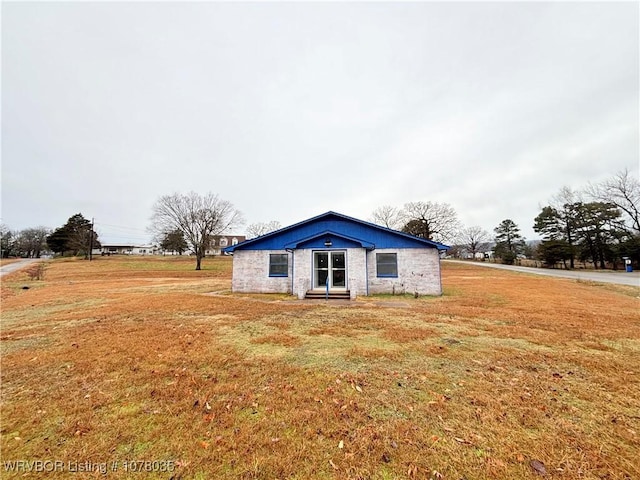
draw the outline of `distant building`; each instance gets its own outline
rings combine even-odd
[[[122,244],[102,244],[102,248],[97,248],[92,251],[92,255],[180,255],[177,251],[164,250],[157,245],[150,244],[148,245]],[[212,238],[210,247],[206,250],[205,254],[209,256],[214,255],[220,255],[224,254],[223,249],[230,246],[234,246],[246,240],[246,237],[242,235],[217,235]],[[193,254],[192,250],[188,249],[182,253],[186,255]]]
[[[102,244],[101,248],[93,249],[92,254],[95,255],[152,255],[160,253],[160,249],[155,245],[145,245],[123,244]]]
[[[224,254],[223,250],[227,247],[234,246],[246,240],[246,237],[241,235],[216,235],[212,237],[210,246],[205,253],[207,255],[219,255]]]

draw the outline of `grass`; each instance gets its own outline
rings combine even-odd
[[[109,478],[382,479],[428,478],[505,479],[538,478],[533,461],[543,462],[549,478],[620,479],[640,478],[640,290],[629,287],[604,286],[478,268],[472,265],[446,264],[443,270],[444,296],[435,298],[376,296],[345,304],[295,301],[284,295],[230,295],[230,258],[206,259],[200,272],[194,271],[194,259],[175,257],[98,257],[92,262],[67,259],[48,262],[41,281],[21,271],[2,278],[0,445],[2,460],[63,461],[65,467],[47,476],[69,479],[69,462],[118,463],[118,471],[108,471]],[[148,463],[146,472],[125,471],[123,461],[171,462],[172,473],[161,471],[161,464]],[[3,462],[1,478],[36,478],[36,472],[9,471]],[[98,469],[83,473],[82,478],[104,478]]]

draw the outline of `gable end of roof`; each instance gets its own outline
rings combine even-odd
[[[369,222],[331,211],[322,214],[252,239],[246,240],[235,245],[229,246],[222,250],[226,253],[231,253],[236,250],[241,249],[260,249],[255,247],[257,243],[267,242],[279,236],[286,236],[288,232],[319,222],[333,218],[379,231],[410,241],[415,244],[420,244],[440,250],[448,250],[450,247],[440,243],[418,237]],[[362,240],[346,233],[341,233],[325,228],[324,233],[320,232],[313,232],[311,235],[307,234],[302,238],[289,239],[283,243],[288,246],[294,244],[299,244],[305,241],[330,232],[336,235],[340,235],[344,238],[354,240],[360,243],[366,248],[376,248],[374,243],[367,240]]]

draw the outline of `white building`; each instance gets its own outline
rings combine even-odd
[[[93,249],[92,255],[151,255],[160,253],[160,250],[158,246],[150,244],[151,245],[113,244],[102,244],[101,248]]]

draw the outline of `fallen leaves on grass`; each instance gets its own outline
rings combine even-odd
[[[82,458],[90,444],[91,455],[106,460],[120,452],[176,458],[181,478],[521,478],[523,473],[571,478],[640,478],[636,460],[638,439],[635,417],[640,396],[632,365],[638,364],[640,325],[637,299],[615,290],[501,272],[468,275],[475,267],[443,267],[443,298],[408,300],[403,308],[376,309],[356,301],[351,309],[340,309],[227,295],[205,296],[202,292],[230,289],[230,259],[210,260],[228,269],[192,273],[191,261],[183,263],[190,271],[178,271],[179,261],[165,268],[162,261],[112,259],[108,261],[52,263],[38,289],[16,290],[4,301],[1,345],[12,349],[3,357],[2,452],[9,458],[37,458],[45,452],[53,458]],[[529,461],[524,452],[534,452],[555,470]],[[36,345],[22,340],[36,334],[43,340]],[[33,416],[47,404],[47,414]]]

